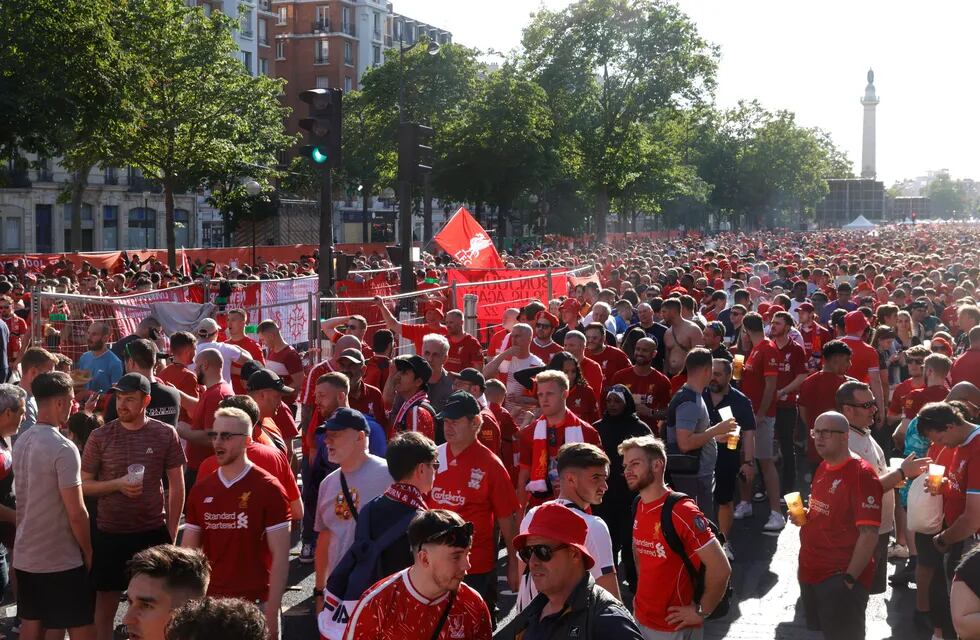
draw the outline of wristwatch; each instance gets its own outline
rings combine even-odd
[[[856,579],[851,575],[847,573],[843,573],[843,580],[846,585],[852,587],[856,584]]]
[[[313,594],[314,598],[319,597],[324,597],[324,590],[315,588],[313,590]]]
[[[700,603],[696,604],[696,614],[704,620],[707,620],[711,614],[711,612],[706,612],[702,610]]]

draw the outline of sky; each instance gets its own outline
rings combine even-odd
[[[785,109],[796,112],[798,124],[826,129],[860,172],[863,112],[861,103],[869,67],[875,71],[875,85],[880,102],[877,111],[877,176],[887,184],[946,168],[954,178],[980,178],[980,128],[975,125],[979,89],[972,77],[980,47],[975,25],[980,24],[980,3],[964,0],[938,0],[932,4],[902,0],[823,0],[819,3],[778,0],[679,0],[680,7],[693,19],[703,37],[721,47],[721,57],[717,74],[716,105],[729,108],[741,100],[757,99],[770,110]],[[483,50],[509,51],[517,47],[531,12],[542,6],[557,10],[571,3],[567,0],[394,0],[394,11],[451,31],[455,42]]]

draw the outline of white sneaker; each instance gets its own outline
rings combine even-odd
[[[734,519],[739,520],[753,516],[753,506],[748,502],[744,501],[740,501],[736,506],[734,510]]]
[[[299,562],[302,564],[312,564],[315,558],[314,557],[315,549],[313,545],[305,542],[302,546],[301,551],[299,558]]]
[[[729,542],[726,541],[723,546],[723,550],[729,562],[734,562],[734,553]]]
[[[779,512],[775,511],[771,511],[768,519],[762,530],[771,532],[780,531],[785,528],[786,520],[784,516]]]

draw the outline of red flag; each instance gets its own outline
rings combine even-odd
[[[474,268],[503,268],[504,265],[492,241],[486,232],[467,210],[461,207],[439,233],[434,238],[435,243],[463,266]]]

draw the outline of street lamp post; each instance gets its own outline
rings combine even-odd
[[[248,204],[251,221],[252,243],[252,254],[251,259],[253,270],[257,268],[256,251],[256,231],[255,208],[254,198],[260,194],[262,190],[261,185],[252,178],[244,184],[246,192],[251,199]]]

